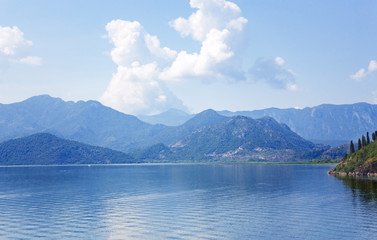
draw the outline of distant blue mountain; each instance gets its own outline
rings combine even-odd
[[[242,159],[274,159],[278,161],[284,161],[290,158],[302,158],[304,154],[311,157],[320,156],[320,152],[327,149],[315,150],[317,146],[303,139],[295,133],[291,131],[287,125],[278,123],[273,118],[264,118],[257,120],[249,118],[223,116],[211,109],[203,111],[179,126],[167,126],[160,124],[153,125],[142,121],[133,116],[122,113],[94,101],[66,102],[58,98],[43,95],[30,98],[22,102],[10,104],[0,104],[0,141],[23,137],[40,132],[53,134],[59,137],[92,145],[99,146],[130,153],[138,150],[141,159],[153,156],[160,157],[162,151],[170,156],[170,159],[199,159],[203,160],[203,156],[214,159],[230,159],[224,156],[242,157]],[[317,116],[320,111],[314,110],[312,114],[313,118],[322,120],[323,126],[327,126],[325,120],[328,113],[322,113]],[[283,116],[293,120],[287,122],[291,125],[298,119],[293,117],[300,114],[293,112],[282,116],[276,115],[280,121],[284,120]],[[315,125],[307,121],[307,129],[312,131],[310,136],[317,136]],[[272,115],[280,109],[273,109],[273,112],[259,113],[259,115]],[[326,153],[333,157],[344,150]],[[298,131],[303,123],[300,122],[292,128]],[[336,113],[342,114],[334,110],[331,116],[338,120]],[[225,112],[229,115],[240,115],[240,113]],[[255,114],[255,112],[243,112],[242,115]],[[317,151],[316,155],[311,154],[313,150]],[[245,133],[240,135],[234,134],[238,132]],[[354,114],[358,115],[359,108]],[[360,119],[365,119],[364,114]],[[303,121],[306,119],[304,113]]]
[[[134,116],[125,114],[104,106],[100,103],[96,101],[92,101],[66,102],[58,98],[53,98],[47,95],[43,95],[30,98],[22,102],[10,104],[0,104],[0,141],[25,136],[41,132],[48,132],[63,138],[74,140],[93,145],[107,147],[118,150],[127,151],[138,148],[138,144],[166,128],[164,125],[152,125],[141,121]]]
[[[328,104],[320,105],[315,107],[300,109],[291,108],[287,109],[283,109],[271,108],[262,110],[233,112],[227,111],[218,111],[219,114],[227,116],[235,116],[240,115],[254,118],[258,118],[266,116],[270,116],[280,122],[286,124],[295,132],[306,139],[316,142],[328,143],[334,145],[338,145],[341,143],[348,143],[352,139],[356,139],[367,132],[374,132],[377,128],[377,105],[375,105],[364,103],[355,103],[357,104],[339,105],[332,105]]]
[[[219,114],[227,117],[240,116],[246,116],[256,119],[269,116],[277,120],[278,122],[286,124],[292,130],[301,136],[314,142],[334,146],[338,146],[347,143],[352,139],[356,139],[367,132],[374,132],[377,128],[377,105],[364,103],[355,103],[357,104],[337,105],[325,104],[313,107],[309,107],[302,109],[298,109],[292,108],[286,109],[270,108],[261,110],[247,111],[238,111],[234,112],[228,111],[218,111]],[[152,117],[143,119],[147,122],[153,122],[149,119],[162,117],[164,118],[159,122],[168,125],[177,125],[182,122],[184,118],[178,119],[179,114],[172,110]],[[185,115],[185,119],[189,117],[193,118],[195,114],[191,115]],[[172,124],[176,121],[176,124]]]
[[[63,138],[77,141],[92,145],[105,147],[126,152],[129,152],[158,143],[170,144],[184,137],[199,128],[221,121],[227,117],[221,116],[212,110],[205,111],[178,127],[170,127],[159,124],[154,125],[143,122],[134,116],[125,114],[105,106],[96,101],[66,102],[59,98],[54,98],[47,95],[43,95],[30,98],[22,102],[10,104],[0,104],[0,141],[26,136],[37,133],[43,132],[47,132]]]

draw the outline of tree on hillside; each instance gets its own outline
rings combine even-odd
[[[364,135],[362,135],[362,147],[364,147],[368,144],[366,144],[366,139]]]
[[[355,151],[354,145],[352,140],[351,139],[350,146],[350,154],[354,153]]]
[[[358,149],[359,151],[362,147],[362,146],[360,138],[358,140]]]
[[[375,141],[376,139],[376,135],[374,131],[372,134],[372,140]]]
[[[370,143],[369,132],[367,132],[367,145],[371,144]]]

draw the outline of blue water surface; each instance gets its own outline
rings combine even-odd
[[[332,166],[320,165],[218,165],[115,165],[23,167],[0,167],[0,239],[191,239],[377,239],[377,181],[346,178],[342,179],[325,174]]]

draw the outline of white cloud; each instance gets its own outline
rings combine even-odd
[[[215,81],[233,81],[246,80],[247,72],[243,69],[242,54],[244,50],[243,39],[243,31],[248,20],[242,17],[240,8],[234,3],[224,0],[190,0],[190,6],[196,10],[187,18],[180,17],[170,22],[171,26],[180,33],[182,37],[190,37],[201,44],[199,52],[175,51],[167,47],[162,47],[158,37],[150,35],[138,21],[113,20],[106,25],[107,37],[114,47],[111,51],[112,60],[117,64],[118,68],[101,99],[104,104],[126,113],[135,114],[148,114],[165,110],[172,107],[179,108],[185,108],[180,100],[170,92],[166,85],[173,81],[190,80],[200,80],[208,83]],[[280,57],[270,60],[258,60],[250,71],[256,80],[264,80],[274,87],[297,92],[298,88],[295,82],[295,74],[290,70],[285,68],[285,60]]]
[[[367,74],[364,68],[361,69],[354,74],[350,75],[351,78],[355,80],[359,80],[358,81],[364,78]]]
[[[146,114],[173,107],[178,108],[184,108],[183,104],[170,92],[166,85],[170,81],[179,81],[183,79],[195,78],[205,81],[212,81],[221,79],[232,80],[246,79],[240,59],[235,57],[238,53],[239,39],[247,20],[241,16],[241,11],[236,4],[223,0],[190,0],[190,6],[199,9],[187,19],[179,18],[169,24],[183,36],[190,36],[195,40],[201,42],[200,52],[189,53],[185,51],[177,52],[167,47],[162,47],[158,38],[147,33],[140,23],[120,20],[111,21],[106,25],[107,36],[114,47],[111,52],[112,59],[118,66],[118,71],[113,77],[106,91],[100,99],[103,103],[126,113],[139,114]]]
[[[292,83],[288,83],[286,86],[286,89],[290,91],[298,91],[298,87],[297,84]]]
[[[120,111],[130,114],[151,114],[160,112],[172,108],[177,108],[181,109],[184,108],[182,102],[178,99],[165,87],[163,83],[159,82],[157,78],[158,72],[157,65],[153,63],[142,65],[137,64],[139,63],[135,63],[130,67],[118,66],[118,71],[113,77],[107,89],[100,100],[104,103]]]
[[[291,91],[297,91],[298,87],[295,81],[295,75],[290,69],[286,69],[284,65],[285,65],[285,60],[279,56],[274,59],[257,59],[254,64],[249,71],[251,78],[257,81],[263,81],[275,88],[281,89],[285,89]]]
[[[234,54],[229,47],[224,41],[230,34],[228,30],[221,31],[213,29],[207,34],[207,38],[202,42],[200,53],[196,53],[190,54],[184,51],[180,52],[175,60],[170,67],[164,70],[161,75],[161,78],[167,80],[178,80],[183,78],[200,77],[212,77],[223,78],[222,73],[219,68],[218,70],[219,64],[232,57]]]
[[[280,57],[276,57],[275,59],[275,63],[280,66],[283,66],[285,64],[285,60],[284,59]]]
[[[187,20],[181,17],[169,23],[176,30],[181,33],[182,36],[190,36],[194,39],[200,41],[204,41],[206,38],[208,33],[213,29],[223,30],[224,29],[234,29],[238,31],[242,31],[244,24],[247,23],[247,19],[241,17],[241,11],[239,7],[235,4],[231,2],[223,0],[190,0],[190,7],[199,9],[191,15]]]
[[[170,25],[184,37],[190,36],[195,40],[201,42],[201,48],[199,53],[188,53],[185,51],[180,52],[172,65],[163,71],[161,78],[165,80],[179,80],[194,77],[209,82],[223,79],[230,80],[244,80],[245,76],[241,67],[242,63],[239,58],[233,57],[239,55],[239,40],[247,20],[241,16],[241,10],[236,4],[223,0],[207,0],[203,1],[195,0],[190,0],[190,6],[199,9],[186,19],[181,17],[171,22]]]
[[[32,56],[28,56],[23,58],[22,58],[18,60],[21,63],[32,65],[33,65],[37,66],[42,65],[42,59],[40,57]]]
[[[114,20],[107,24],[106,29],[108,33],[108,38],[115,46],[111,52],[112,59],[117,65],[124,66],[130,66],[134,62],[138,62],[141,64],[146,64],[152,62],[157,62],[162,65],[170,63],[175,58],[177,54],[176,52],[166,47],[161,48],[159,39],[155,36],[148,34],[144,29],[139,22],[135,21],[134,22],[119,20]]]
[[[42,64],[42,60],[40,57],[32,56],[23,56],[19,53],[21,48],[33,45],[32,41],[26,40],[24,38],[24,33],[16,26],[12,27],[4,27],[0,26],[0,57],[2,68],[8,68],[10,63],[20,63],[32,65],[36,66]]]
[[[377,69],[377,61],[373,60],[371,60],[368,67],[368,71],[371,72],[376,71]]]
[[[371,60],[369,63],[368,70],[367,72],[364,68],[362,68],[355,73],[356,74],[351,74],[350,77],[351,78],[355,80],[360,81],[362,80],[373,73],[375,71],[377,71],[377,61],[375,60]]]
[[[32,45],[32,42],[24,39],[23,34],[18,27],[14,26],[13,28],[9,27],[1,27],[0,25],[0,53],[4,54],[5,55],[15,55],[17,49],[23,46],[28,46]]]
[[[117,72],[113,77],[103,96],[100,99],[104,104],[112,107],[120,111],[130,114],[148,114],[155,113],[166,110],[173,107],[182,109],[184,107],[181,101],[175,97],[158,77],[161,67],[171,64],[178,53],[166,47],[161,47],[160,42],[158,38],[147,33],[138,21],[133,22],[120,20],[114,20],[107,24],[106,28],[110,42],[114,44],[111,54],[112,60],[118,65]]]

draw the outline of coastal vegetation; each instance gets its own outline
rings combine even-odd
[[[355,176],[360,175],[377,176],[377,143],[376,139],[377,135],[377,131],[372,134],[372,138],[373,142],[371,142],[369,137],[369,133],[367,131],[366,138],[364,135],[358,139],[358,149],[356,150],[354,146],[353,141],[350,142],[350,154],[346,154],[340,163],[330,171],[329,170],[329,174],[338,175],[346,175]]]

